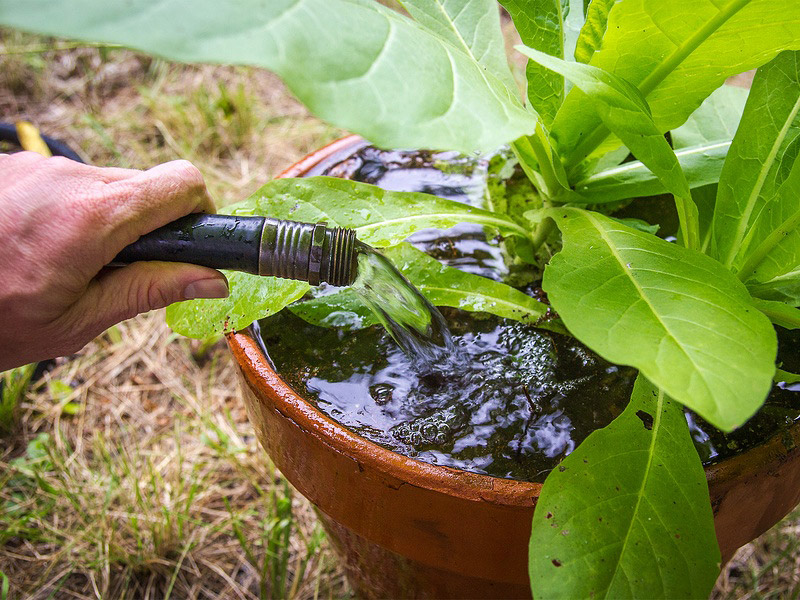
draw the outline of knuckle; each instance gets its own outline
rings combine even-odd
[[[78,164],[74,161],[65,157],[59,156],[53,156],[45,159],[48,167],[58,174],[70,173],[76,171]]]
[[[199,169],[190,162],[186,160],[175,161],[175,167],[181,182],[190,190],[205,190],[205,181]]]
[[[18,163],[27,165],[42,162],[47,160],[47,158],[35,152],[29,151],[23,151],[8,155],[3,155],[2,160],[9,163]]]

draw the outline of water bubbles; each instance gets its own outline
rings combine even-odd
[[[441,447],[451,441],[454,434],[466,424],[467,416],[462,408],[457,406],[451,406],[425,417],[419,418],[395,427],[392,431],[394,438],[403,443],[408,444],[419,450],[426,446],[435,445]]]
[[[390,383],[379,383],[371,386],[369,388],[370,395],[377,405],[383,405],[392,400],[394,388]]]

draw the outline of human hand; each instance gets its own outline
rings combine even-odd
[[[226,297],[228,293],[227,281],[220,271],[183,263],[143,262],[120,268],[104,268],[120,251],[142,235],[191,212],[215,212],[200,172],[187,161],[173,161],[145,171],[91,167],[61,157],[46,158],[34,153],[24,152],[11,155],[0,155],[0,371],[34,361],[74,353],[107,328],[133,316],[186,299]]]

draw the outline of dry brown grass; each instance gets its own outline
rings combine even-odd
[[[259,447],[241,404],[234,366],[223,343],[207,349],[169,332],[159,311],[118,325],[72,357],[64,358],[24,395],[14,430],[0,443],[0,570],[10,581],[12,598],[307,598],[348,596],[347,588],[308,503],[290,490]],[[93,164],[145,168],[176,158],[189,158],[201,169],[219,205],[242,199],[302,155],[337,136],[338,132],[308,115],[274,76],[254,69],[174,65],[118,49],[79,48],[58,52],[25,52],[54,46],[54,42],[3,30],[0,34],[0,119],[31,119],[42,131],[68,142]]]
[[[350,595],[306,500],[290,492],[257,443],[242,408],[233,364],[223,344],[205,348],[170,333],[159,313],[133,319],[107,332],[75,356],[63,359],[25,394],[14,431],[0,442],[0,570],[11,582],[11,598],[173,598],[342,597]],[[244,198],[284,167],[340,133],[309,116],[273,75],[255,69],[175,65],[118,49],[79,48],[52,53],[53,41],[0,30],[0,119],[29,119],[49,134],[67,141],[94,164],[144,168],[174,158],[187,158],[199,165],[219,205]],[[713,598],[797,598],[800,587],[798,513],[738,552],[719,579]]]
[[[740,549],[722,572],[712,595],[713,600],[731,599],[729,600],[796,599],[800,594],[800,508],[796,510],[756,540]]]

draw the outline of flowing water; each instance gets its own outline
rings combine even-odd
[[[549,471],[591,432],[610,423],[627,405],[636,372],[607,362],[574,339],[494,316],[432,307],[383,256],[362,245],[359,256],[359,278],[353,288],[384,324],[355,331],[311,325],[286,310],[260,322],[262,337],[274,366],[289,384],[334,419],[373,442],[424,461],[490,475],[541,482]],[[427,192],[474,204],[480,201],[486,174],[478,160],[463,160],[461,171],[444,173],[436,167],[437,155],[384,152],[368,146],[324,174],[343,175],[392,189]],[[687,420],[698,451],[705,464],[731,456],[782,430],[800,418],[800,384],[776,384],[765,405],[744,427],[724,435],[687,410]],[[448,265],[497,280],[520,279],[498,241],[487,239],[481,227],[462,225],[447,231],[426,231],[415,234],[410,240],[419,248]],[[800,332],[779,331],[779,359],[787,371],[800,372]],[[540,297],[542,291],[529,284],[518,287],[530,295]],[[339,315],[343,323],[358,321],[358,315]]]
[[[374,314],[399,347],[421,371],[429,370],[437,363],[457,361],[458,353],[444,317],[398,270],[385,256],[368,245],[358,242],[356,249],[358,256],[358,278],[351,288]]]

